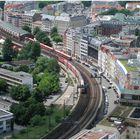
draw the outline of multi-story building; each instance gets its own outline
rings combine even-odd
[[[140,65],[139,58],[137,58],[137,53],[138,55],[139,48],[129,46],[126,47],[122,46],[119,44],[116,45],[116,41],[115,44],[111,44],[101,45],[101,47],[99,51],[98,60],[98,64],[100,68],[101,72],[103,72],[106,77],[112,81],[117,90],[120,95],[120,103],[123,104],[136,106],[140,106],[140,104],[139,99],[140,101],[139,94],[140,86],[139,69]],[[125,38],[124,36],[123,40]]]
[[[55,16],[48,15],[44,14],[41,14],[42,17],[41,22],[42,20],[42,25],[41,29],[46,32],[49,32],[49,34],[51,30],[54,26]]]
[[[95,126],[95,128],[88,130],[86,129],[79,132],[79,133],[72,137],[72,139],[119,139],[120,137],[119,131],[118,133],[116,130],[116,129],[111,130],[111,129],[106,130],[103,128],[96,128]]]
[[[35,11],[29,11],[31,12],[26,12],[23,14],[22,15],[22,26],[26,25],[30,27],[31,29],[32,27],[32,23],[36,21],[41,21],[42,16],[41,15],[40,13],[36,13]]]
[[[0,69],[0,78],[6,80],[8,85],[12,86],[23,85],[27,85],[30,89],[31,91],[33,88],[33,79],[32,75],[24,72],[14,72],[1,68]]]
[[[11,113],[2,109],[0,109],[0,133],[2,133],[10,131],[14,129],[13,126],[14,128],[13,124],[14,122],[13,117],[13,113]]]
[[[86,17],[81,15],[82,16],[71,16],[68,14],[63,14],[65,13],[61,14],[60,16],[56,16],[55,20],[55,24],[54,24],[58,29],[59,34],[64,35],[64,33],[68,28],[73,27],[71,28],[81,27],[85,25],[86,25]]]
[[[91,11],[92,15],[95,15],[110,9],[115,8],[119,10],[124,9],[124,7],[121,7],[118,3],[117,1],[111,1],[113,2],[109,1],[94,1],[92,2]]]
[[[9,11],[15,11],[19,12],[24,11],[29,11],[34,9],[38,9],[38,1],[23,1],[25,2],[21,1],[15,1],[17,2],[13,1],[6,1],[5,5],[4,6],[4,12]]]
[[[131,11],[135,10],[136,8],[140,8],[140,2],[139,1],[135,2],[129,2],[129,0],[126,4],[125,8]]]
[[[6,37],[12,38],[13,40],[18,41],[24,41],[25,39],[25,37],[32,37],[32,35],[28,32],[24,30],[23,30],[20,28],[13,26],[13,25],[6,22],[0,21],[0,32],[1,30],[0,34]]]

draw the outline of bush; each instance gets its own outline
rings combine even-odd
[[[30,123],[31,126],[38,126],[43,124],[43,117],[42,117],[39,115],[35,115],[35,116],[31,118]]]

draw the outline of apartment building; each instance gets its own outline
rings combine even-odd
[[[110,9],[115,8],[119,10],[124,9],[124,7],[122,7],[118,4],[117,0],[116,2],[114,1],[110,2],[112,1],[93,1],[92,4],[91,11],[92,15],[95,15]]]
[[[0,133],[8,132],[9,131],[13,130],[13,113],[6,111],[2,109],[0,109]]]
[[[84,35],[83,36],[80,41],[80,56],[81,60],[87,60],[88,56],[88,36]]]
[[[136,2],[127,2],[125,8],[131,11],[135,10],[136,8],[140,8],[140,2],[138,1]]]
[[[27,85],[30,89],[31,91],[33,88],[33,79],[32,75],[24,72],[15,72],[11,71],[1,68],[0,69],[0,78],[6,80],[8,85],[12,86],[21,85]]]
[[[135,107],[140,106],[140,99],[139,95],[140,85],[140,79],[139,74],[140,76],[139,70],[140,66],[139,55],[139,48],[127,47],[122,46],[114,44],[109,44],[111,43],[105,45],[101,45],[98,56],[98,64],[100,68],[100,69],[108,79],[110,79],[113,83],[114,87],[116,87],[118,94],[119,92],[120,98],[120,103],[126,105],[137,106]],[[137,56],[138,54],[138,58]]]
[[[29,11],[31,12],[26,12],[23,14],[22,15],[22,26],[26,25],[30,27],[31,29],[32,27],[32,23],[36,21],[41,21],[42,16],[41,15],[40,13],[36,13],[35,11]]]

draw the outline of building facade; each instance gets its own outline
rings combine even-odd
[[[23,85],[27,85],[30,89],[31,91],[33,88],[33,79],[32,75],[24,72],[14,72],[1,68],[0,69],[0,78],[6,80],[8,85],[12,86]]]
[[[10,131],[14,129],[13,126],[14,121],[13,118],[13,113],[11,113],[7,111],[0,109],[0,133],[2,133]]]

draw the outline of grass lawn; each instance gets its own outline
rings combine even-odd
[[[128,63],[127,65],[128,61],[126,60],[120,60],[120,61],[124,66],[128,72],[135,71],[139,70],[137,69],[139,68],[135,67],[128,66]]]
[[[61,121],[64,115],[64,108],[62,107],[57,106],[53,107],[53,112],[50,117],[48,115],[44,117],[44,121],[42,125],[31,127],[33,126],[29,126],[25,129],[21,130],[21,131],[14,134],[13,134],[11,138],[14,139],[39,139],[45,135],[51,130],[58,125]],[[69,112],[70,108],[66,107],[66,113]],[[49,121],[49,117],[50,119],[50,124]]]

